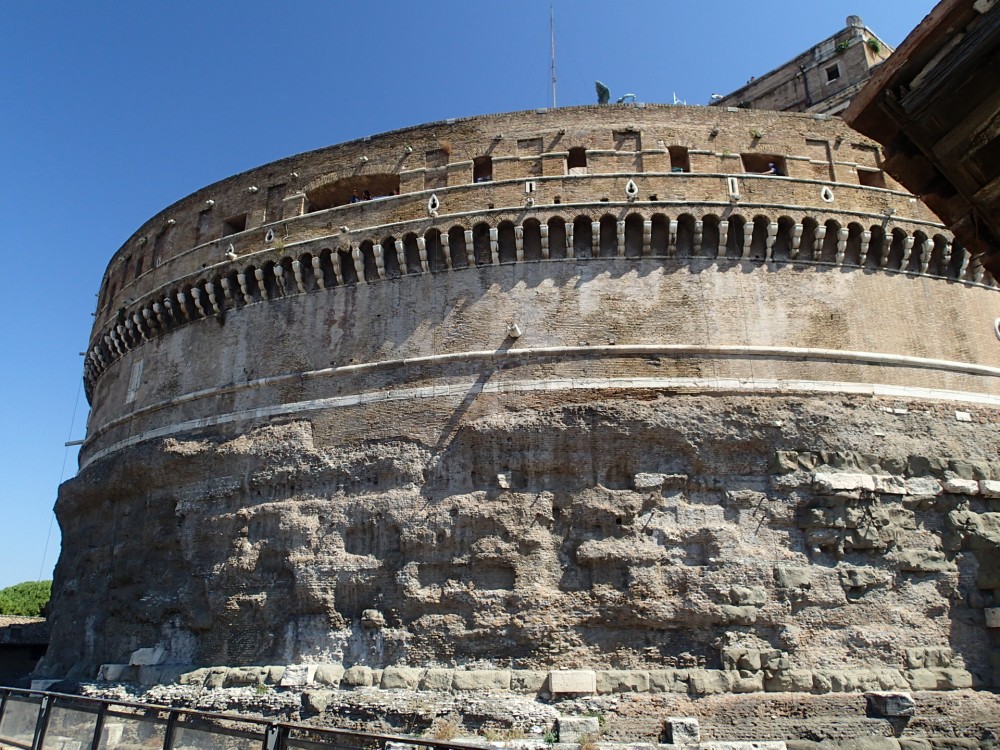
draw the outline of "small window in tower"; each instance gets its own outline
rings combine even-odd
[[[586,149],[582,147],[569,148],[567,159],[567,173],[570,175],[578,175],[587,174],[587,160]]]
[[[881,169],[869,169],[858,167],[857,172],[859,183],[864,186],[879,188],[887,188],[884,173]]]
[[[137,280],[142,273],[144,260],[141,255],[136,261],[135,265],[134,278]]]
[[[475,157],[473,161],[473,182],[479,183],[492,181],[493,177],[492,166],[492,157],[487,155],[483,156]]]
[[[687,147],[681,146],[669,146],[668,149],[671,166],[670,172],[674,173],[686,173],[691,171],[689,154]]]
[[[841,74],[838,62],[825,69],[827,81],[827,83],[831,83],[839,79]]]
[[[246,230],[247,218],[247,214],[240,214],[224,220],[223,227],[222,236],[227,236],[242,232]]]

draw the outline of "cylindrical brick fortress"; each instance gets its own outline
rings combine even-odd
[[[87,676],[143,647],[161,647],[163,664],[186,666],[322,663],[350,666],[615,670],[681,691],[846,691],[884,687],[959,687],[995,684],[1000,547],[999,302],[993,282],[922,205],[881,171],[877,146],[830,117],[668,106],[599,106],[524,112],[429,124],[291,157],[208,186],[153,217],[115,254],[104,277],[84,375],[92,408],[78,476],[61,487],[57,510],[65,545],[57,568],[48,672]]]

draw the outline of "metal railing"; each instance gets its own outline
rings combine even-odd
[[[471,744],[309,726],[301,724],[148,704],[116,701],[49,692],[0,688],[0,749],[7,750],[249,750],[448,750],[483,750]]]

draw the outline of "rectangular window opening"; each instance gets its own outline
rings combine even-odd
[[[827,83],[832,83],[840,78],[841,74],[839,63],[835,63],[829,66],[825,69]]]
[[[882,188],[887,188],[884,172],[880,170],[867,169],[858,167],[857,172],[859,184],[867,187]]]
[[[236,215],[226,219],[223,221],[222,236],[228,236],[242,232],[246,230],[247,222],[247,214]]]
[[[764,174],[776,176],[787,176],[786,161],[784,156],[773,154],[751,153],[741,153],[741,159],[745,173],[752,174]]]
[[[691,171],[690,164],[690,159],[687,147],[681,146],[669,146],[668,150],[670,158],[671,167],[670,171],[673,173],[688,173]]]

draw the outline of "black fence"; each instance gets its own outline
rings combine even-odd
[[[122,702],[56,693],[0,688],[0,749],[28,750],[324,750],[334,748],[345,750],[483,750],[475,745],[420,738],[375,734],[343,729],[318,728],[300,724],[147,704]]]

